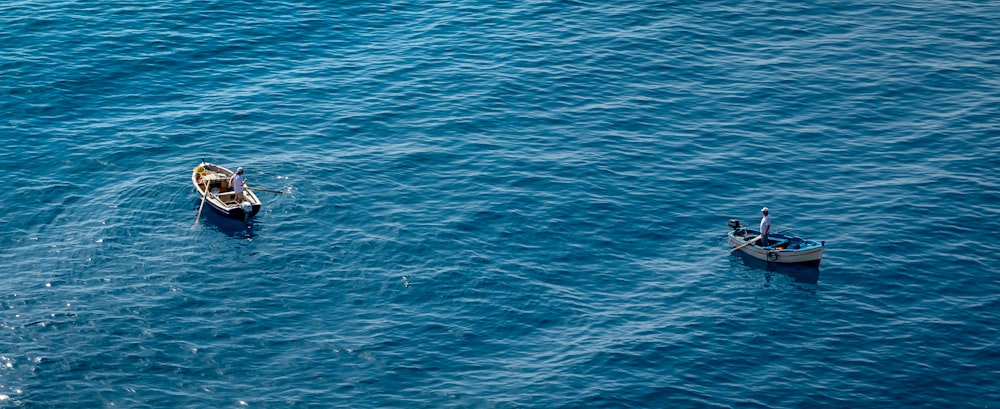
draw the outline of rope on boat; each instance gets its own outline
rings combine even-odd
[[[772,250],[767,253],[767,260],[771,262],[776,261],[778,258],[778,254],[774,251]]]

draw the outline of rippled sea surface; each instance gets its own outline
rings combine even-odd
[[[0,407],[508,408],[610,408],[997,407],[1000,403],[1000,268],[996,265],[1000,216],[1000,7],[989,1],[846,2],[740,1],[246,1],[98,2],[25,0],[0,5],[0,169]],[[724,239],[731,217],[756,226],[761,206],[770,206],[775,228],[827,243],[819,269],[772,266],[730,254]],[[259,192],[265,206],[250,226],[206,211],[195,221],[200,202],[189,177],[202,158],[232,168],[245,166],[251,186],[291,193]]]

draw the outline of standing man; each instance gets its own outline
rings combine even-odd
[[[760,224],[761,239],[758,244],[762,247],[768,247],[768,234],[771,227],[771,219],[769,215],[769,210],[767,207],[763,207],[761,211],[763,215]]]
[[[244,170],[242,167],[238,167],[237,171],[233,174],[230,180],[230,184],[233,188],[234,194],[234,199],[239,203],[244,201],[244,186],[246,182],[244,176]]]

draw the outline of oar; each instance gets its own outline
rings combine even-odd
[[[251,187],[247,186],[246,189],[259,191],[275,193],[282,194],[286,194],[290,192],[284,191],[274,190],[259,188],[255,187]]]
[[[199,208],[194,225],[196,227],[200,219],[200,215],[208,195],[207,188],[203,195],[203,199]]]
[[[762,235],[758,235],[757,237],[745,243],[730,250],[732,252],[743,248],[757,241],[762,238]],[[786,232],[793,229],[789,228],[778,232],[773,234],[778,234]]]

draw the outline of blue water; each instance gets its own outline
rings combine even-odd
[[[491,1],[387,2],[260,1],[87,2],[27,0],[0,6],[0,168],[0,407],[397,408],[607,408],[1000,407],[1000,285],[995,233],[1000,230],[1000,7],[989,1],[885,2],[710,1],[706,2]],[[827,243],[819,269],[780,268],[730,254],[724,239],[730,217],[755,226],[762,206],[770,207],[775,228]],[[265,205],[250,227],[206,211],[194,227],[200,201],[190,182],[190,170],[204,159],[232,168],[244,166],[251,185],[289,194],[259,193]]]

